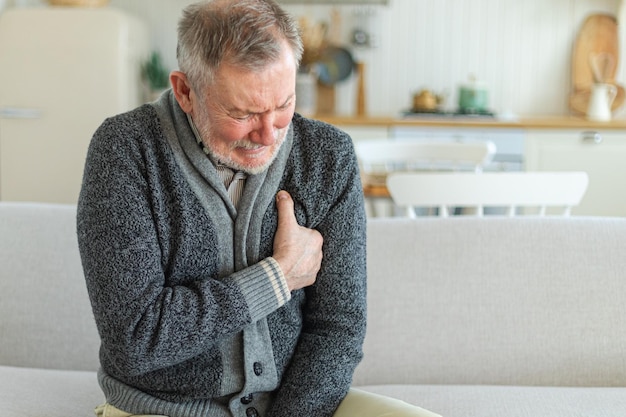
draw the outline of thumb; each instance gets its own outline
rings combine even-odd
[[[287,191],[282,190],[278,192],[276,197],[276,201],[278,213],[278,222],[279,228],[283,224],[286,226],[293,223],[297,223],[295,218],[294,209],[294,204],[293,200],[290,195]]]

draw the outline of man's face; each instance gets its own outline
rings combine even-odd
[[[192,116],[204,144],[214,158],[231,168],[253,174],[266,170],[275,158],[284,140],[295,109],[295,87],[296,65],[290,49],[285,46],[284,51],[280,59],[259,72],[252,72],[224,63],[216,74],[215,80],[207,90],[199,93],[193,101]]]

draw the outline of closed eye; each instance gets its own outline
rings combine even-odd
[[[291,106],[295,96],[293,95],[287,99],[283,105],[279,107],[279,110],[284,110],[290,108],[290,106]]]
[[[238,111],[229,114],[234,119],[240,121],[248,121],[261,113],[245,113]],[[281,106],[277,107],[275,111],[282,111],[289,110],[292,105],[294,96],[290,96]]]
[[[248,113],[241,111],[230,112],[230,117],[238,121],[245,121],[249,120],[257,114],[255,113]]]

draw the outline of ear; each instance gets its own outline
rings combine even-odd
[[[187,78],[185,73],[178,71],[172,71],[170,74],[170,83],[171,83],[173,92],[177,101],[182,109],[186,113],[191,113],[192,109],[192,100],[191,95],[192,93],[191,86]]]

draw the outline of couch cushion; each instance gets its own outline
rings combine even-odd
[[[368,326],[364,349],[364,360],[356,370],[355,383],[359,385],[376,385],[389,383],[584,386],[626,386],[626,254],[626,218],[538,217],[459,217],[444,219],[371,219],[368,226]]]
[[[472,385],[463,386],[455,385],[385,385],[383,386],[365,386],[359,388],[372,392],[397,398],[440,414],[445,417],[611,417],[622,416],[626,407],[626,388],[584,388]]]
[[[82,370],[96,370],[98,366],[98,354],[99,340],[88,297],[78,250],[76,231],[76,207],[67,205],[1,202],[0,210],[0,365]]]
[[[93,409],[105,400],[97,382],[96,372],[81,371],[47,370],[15,367],[0,366],[0,417],[94,417]]]

